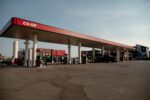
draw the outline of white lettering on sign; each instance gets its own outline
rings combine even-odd
[[[35,27],[34,28],[38,25],[36,24],[31,22],[23,21],[23,25],[31,27]]]

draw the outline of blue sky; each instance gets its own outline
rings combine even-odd
[[[0,29],[2,29],[5,24],[10,20],[10,18],[15,16],[18,17],[38,22],[49,25],[58,27],[85,34],[118,42],[129,45],[141,44],[150,47],[150,0],[0,0]],[[12,54],[12,44],[14,40],[15,39],[11,39],[5,38],[0,37],[0,53],[1,53],[7,56],[11,56]],[[38,42],[38,47],[49,48],[63,49],[67,50],[67,46],[65,45],[59,45],[48,43]],[[72,56],[76,56],[77,54],[77,47],[73,47],[72,50]],[[19,40],[19,48],[24,48],[23,42],[25,42],[23,40]],[[84,49],[86,48],[81,48]]]

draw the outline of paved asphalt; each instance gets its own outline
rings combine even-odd
[[[46,68],[0,68],[0,100],[150,100],[150,61],[127,61],[129,62],[107,63],[103,63],[80,65],[50,65]]]

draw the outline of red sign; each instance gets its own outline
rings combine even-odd
[[[13,18],[13,23],[19,25],[33,28],[37,28],[37,23],[36,23],[29,21],[16,18]]]
[[[37,24],[31,22],[25,21],[24,21],[21,23],[25,26],[32,27],[36,28]]]

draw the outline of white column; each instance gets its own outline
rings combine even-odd
[[[95,60],[94,62],[95,58],[95,48],[92,48],[93,57],[94,58],[92,59],[94,64]]]
[[[13,43],[13,59],[18,58],[18,40],[15,40]]]
[[[79,42],[78,45],[78,54],[79,64],[83,63],[81,61],[81,42]]]
[[[27,40],[24,42],[25,46],[25,57],[24,62],[24,66],[28,66],[28,51],[29,41]]]
[[[126,50],[127,62],[129,59],[129,52],[130,51]]]
[[[127,49],[126,48],[122,51],[124,51],[124,60],[127,61],[129,60],[129,54]]]
[[[147,57],[150,58],[150,54],[149,49],[148,47],[146,51],[147,53]]]
[[[106,55],[105,54],[105,47],[103,45],[101,49],[102,51],[102,56]]]
[[[35,35],[34,37],[33,44],[32,56],[33,54],[32,59],[32,66],[36,66],[36,60],[37,52],[36,54],[37,46],[37,35]]]
[[[30,67],[31,65],[32,67],[32,48],[31,48],[29,49],[28,50],[28,61],[30,62],[28,62]]]
[[[120,61],[120,51],[118,47],[116,50],[116,53],[117,61]]]
[[[69,42],[68,47],[68,63],[71,64],[71,44]]]
[[[109,56],[110,54],[110,50],[108,48],[107,52]]]

